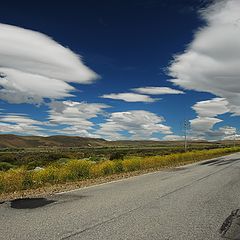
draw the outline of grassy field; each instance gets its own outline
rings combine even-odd
[[[67,182],[77,181],[87,179],[92,179],[107,176],[114,174],[150,169],[154,170],[169,167],[173,167],[216,157],[240,151],[240,147],[222,148],[206,150],[194,150],[187,152],[181,152],[151,156],[123,156],[114,152],[115,156],[112,156],[112,160],[106,159],[101,159],[96,161],[90,158],[86,159],[62,159],[62,161],[53,161],[52,163],[45,165],[44,169],[33,170],[28,168],[30,166],[23,164],[19,167],[10,168],[9,170],[0,171],[0,193],[9,193],[29,189],[34,189],[56,184],[63,184]]]
[[[4,171],[21,167],[27,168],[28,170],[32,170],[37,167],[46,167],[53,164],[59,164],[64,163],[72,159],[83,159],[97,162],[107,160],[119,159],[137,156],[140,157],[166,155],[174,153],[180,153],[184,152],[184,142],[170,142],[138,141],[120,141],[118,142],[108,142],[109,146],[91,147],[86,146],[84,147],[42,147],[20,148],[0,148],[0,171]],[[221,148],[233,146],[233,143],[219,142],[190,142],[188,146],[188,151],[196,150],[209,149]]]

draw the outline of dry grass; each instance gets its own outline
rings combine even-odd
[[[130,157],[123,160],[117,160],[113,161],[107,160],[96,163],[91,161],[83,160],[71,160],[64,164],[48,166],[44,169],[37,171],[29,171],[23,168],[5,171],[0,171],[0,193],[10,193],[23,190],[49,186],[68,182],[79,181],[89,179],[93,179],[108,176],[114,174],[131,172],[152,169],[158,169],[166,167],[173,167],[181,165],[224,155],[240,151],[240,148],[223,148],[219,149],[194,151],[183,153],[179,153],[162,156],[136,157]]]

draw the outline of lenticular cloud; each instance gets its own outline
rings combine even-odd
[[[240,99],[240,50],[240,0],[226,0],[224,1],[216,1],[206,9],[201,11],[201,16],[206,23],[206,25],[198,30],[195,34],[194,39],[189,45],[185,52],[176,56],[169,69],[170,76],[174,78],[172,82],[186,89],[209,92],[217,96],[224,98],[229,104],[230,111],[236,115],[240,115],[239,105]]]
[[[75,89],[68,83],[72,82],[82,84],[87,84],[92,83],[99,76],[81,62],[81,58],[68,49],[59,44],[47,36],[41,33],[5,24],[0,24],[0,98],[11,103],[41,103],[44,98],[56,99],[71,96],[70,92]]]

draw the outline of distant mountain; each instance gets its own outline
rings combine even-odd
[[[93,138],[89,138],[73,136],[63,136],[59,135],[46,137],[36,136],[21,136],[10,134],[0,134],[0,148],[21,148],[42,147],[98,147],[105,146],[107,141],[103,139]]]

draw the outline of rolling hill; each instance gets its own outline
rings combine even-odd
[[[142,147],[159,147],[176,146],[183,145],[183,141],[163,141],[141,140],[133,140],[135,141],[128,140],[108,141],[104,139],[98,138],[92,138],[73,136],[68,136],[58,135],[45,137],[39,136],[22,136],[11,134],[0,134],[0,148],[25,148],[48,147],[78,147],[82,148],[89,147],[131,147],[135,148]],[[224,141],[216,142],[199,141],[195,141],[190,143],[199,146],[204,145],[204,146],[208,145],[225,144],[231,144],[231,142]]]
[[[105,146],[105,145],[107,141],[103,139],[91,138],[80,137],[74,136],[61,136],[61,135],[45,137],[39,136],[21,136],[10,134],[0,134],[0,148],[22,148],[43,147],[98,147]]]

